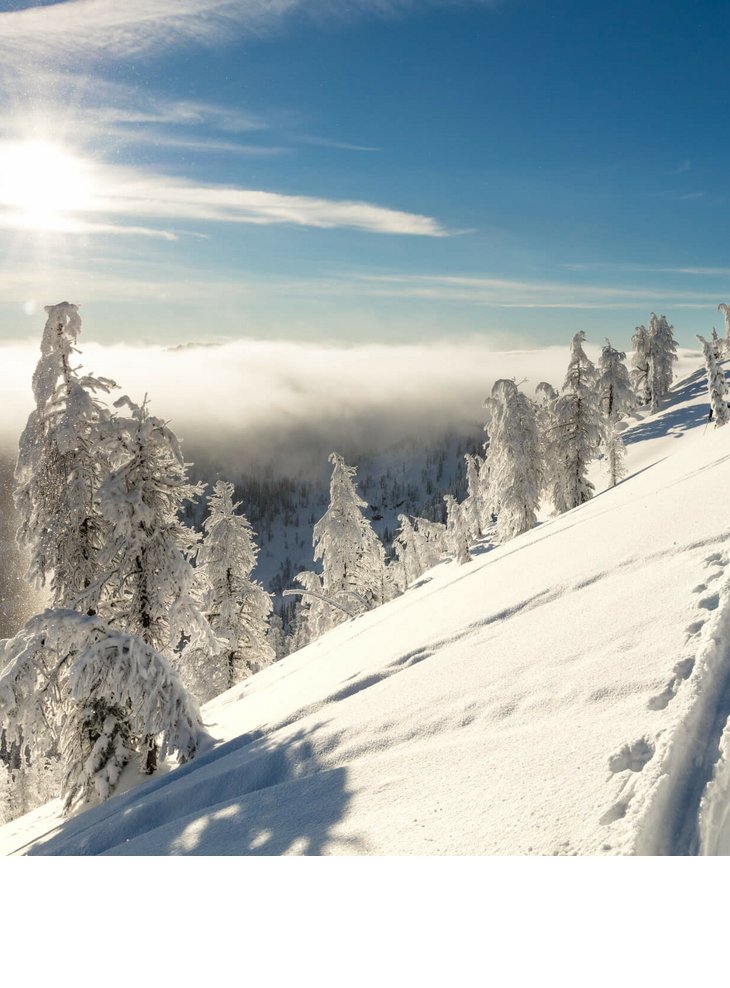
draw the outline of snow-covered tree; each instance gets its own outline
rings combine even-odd
[[[618,425],[619,420],[635,406],[636,398],[629,379],[629,373],[625,364],[625,353],[617,351],[607,339],[600,357],[597,387],[600,404],[604,415],[603,430],[603,446],[609,477],[609,486],[613,487],[624,475],[625,446]]]
[[[676,353],[677,345],[673,337],[673,328],[663,315],[658,317],[652,312],[649,325],[650,350],[649,387],[651,394],[651,411],[657,411],[662,400],[671,386],[673,378],[673,364],[677,359]]]
[[[491,440],[487,455],[489,464],[490,502],[497,510],[496,534],[500,541],[506,541],[534,527],[542,485],[543,469],[535,406],[518,388],[514,380],[502,379],[494,383],[491,395],[485,402],[488,415],[487,429]]]
[[[639,405],[646,405],[651,403],[650,371],[650,355],[651,349],[649,332],[645,325],[636,326],[632,339],[633,352],[631,358],[632,369],[630,377],[636,396]]]
[[[328,597],[335,598],[342,596],[361,602],[368,608],[380,605],[394,595],[386,572],[384,547],[363,512],[367,505],[359,496],[355,487],[356,468],[347,465],[339,454],[333,452],[328,459],[333,468],[330,484],[330,504],[325,514],[316,524],[313,531],[314,559],[322,562],[323,591]]]
[[[145,644],[179,667],[184,660],[183,644],[189,649],[206,647],[215,652],[218,644],[197,603],[191,559],[197,546],[197,536],[179,519],[183,504],[200,494],[200,488],[189,483],[185,464],[177,438],[163,421],[149,414],[146,402],[140,407],[125,397],[115,403],[117,407],[129,406],[129,417],[115,419],[118,431],[117,443],[121,451],[118,464],[102,484],[100,495],[102,512],[110,526],[110,540],[105,553],[106,575],[103,582],[115,600],[109,622],[115,629],[140,637]],[[147,771],[152,772],[156,764],[156,745],[150,737]]]
[[[258,553],[252,528],[247,518],[239,512],[240,504],[233,501],[234,489],[232,484],[218,480],[208,500],[209,514],[203,523],[204,537],[197,555],[196,580],[201,590],[202,609],[213,632],[222,645],[214,655],[204,648],[188,654],[180,674],[202,704],[273,662],[276,654],[267,639],[272,605],[270,596],[260,585],[251,579]]]
[[[676,343],[673,338],[673,327],[669,325],[665,316],[658,316],[652,312],[648,329],[644,325],[637,327],[632,338],[633,347],[631,380],[640,405],[651,404],[651,411],[657,411],[673,380],[673,364],[676,360]]]
[[[400,588],[404,590],[418,580],[423,573],[438,563],[445,550],[446,529],[443,525],[420,518],[416,518],[412,521],[404,514],[397,517],[401,528],[393,541],[397,562],[398,581]]]
[[[0,761],[0,826],[12,820],[15,816],[15,810],[13,796],[13,788],[11,774],[4,762]]]
[[[92,799],[105,799],[113,790],[126,763],[137,753],[147,767],[148,737],[160,738],[164,754],[175,751],[183,761],[194,754],[200,725],[197,707],[164,657],[137,637],[113,630],[97,616],[81,614],[72,610],[50,609],[31,619],[15,637],[0,644],[0,716],[9,734],[30,748],[31,754],[42,754],[50,745],[61,746],[64,766],[63,794],[67,810]]]
[[[454,557],[458,564],[468,563],[472,558],[469,551],[469,520],[463,504],[459,504],[453,495],[447,493],[444,497],[447,513],[446,532],[445,537],[447,552]]]
[[[108,526],[99,510],[99,488],[111,465],[107,440],[111,415],[96,397],[98,392],[107,393],[115,386],[110,380],[81,374],[74,363],[81,323],[77,306],[65,302],[45,308],[48,315],[41,346],[41,356],[33,377],[33,389],[36,405],[21,436],[16,472],[15,500],[21,522],[17,540],[30,551],[29,578],[40,586],[50,582],[52,604],[57,607],[81,607],[93,613],[99,605],[100,554],[108,538]]]
[[[612,347],[607,339],[602,350],[598,370],[597,390],[602,410],[605,416],[613,421],[618,421],[635,406],[635,395],[631,387],[628,370],[625,363],[626,354]]]
[[[292,642],[292,651],[295,651],[320,637],[338,623],[357,614],[359,610],[358,604],[352,601],[345,602],[339,601],[335,604],[325,598],[321,576],[313,571],[303,571],[294,578],[304,592],[296,607],[293,625]],[[299,591],[290,591],[294,594]]]
[[[553,408],[554,422],[547,452],[551,482],[550,494],[556,511],[560,513],[582,504],[593,496],[594,487],[587,477],[588,466],[597,453],[600,440],[600,412],[596,386],[596,373],[594,365],[586,355],[582,346],[586,334],[581,331],[574,336],[571,347],[571,355],[565,381]]]
[[[540,382],[535,389],[535,415],[539,438],[540,458],[542,465],[542,482],[543,490],[549,494],[553,491],[556,480],[552,474],[552,461],[548,453],[554,436],[555,420],[554,409],[559,394],[552,385],[547,382]]]
[[[470,544],[481,537],[491,521],[491,515],[488,509],[486,494],[482,487],[482,480],[481,473],[483,462],[481,457],[467,453],[465,457],[467,480],[467,497],[463,503],[463,508],[468,523]]]
[[[724,371],[716,357],[712,341],[708,341],[698,334],[697,338],[701,342],[703,349],[708,386],[708,391],[711,408],[711,415],[716,429],[724,425],[730,420],[730,412],[728,408],[728,394],[726,380]]]
[[[720,361],[723,357],[723,342],[718,336],[716,328],[713,327],[712,332],[711,344],[712,346],[713,355],[716,361]]]

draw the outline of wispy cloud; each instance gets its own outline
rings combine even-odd
[[[232,34],[258,34],[272,29],[288,15],[297,14],[326,19],[349,17],[359,14],[391,16],[428,5],[454,6],[467,4],[494,7],[500,0],[351,0],[345,5],[339,0],[123,0],[66,0],[62,2],[0,13],[0,35],[7,57],[49,57],[61,60],[101,55],[122,59],[134,53],[162,50],[186,43],[219,44],[229,40]]]
[[[297,139],[299,143],[347,151],[372,153],[382,151],[382,148],[345,142],[333,139],[311,136],[304,136]]]
[[[580,262],[563,264],[562,267],[569,270],[591,270],[620,271],[640,273],[661,273],[687,275],[689,276],[726,277],[730,276],[730,267],[663,265],[638,264],[615,262]]]
[[[552,280],[522,280],[474,276],[396,275],[369,275],[356,278],[367,294],[382,297],[461,302],[505,308],[546,309],[552,308],[575,309],[633,309],[639,304],[673,304],[677,306],[704,307],[711,306],[716,298],[716,293],[668,289],[655,286],[623,286],[575,283]]]
[[[433,218],[361,201],[337,200],[301,195],[291,195],[240,187],[197,183],[181,178],[130,167],[116,166],[79,158],[50,149],[43,154],[54,154],[68,174],[68,185],[73,187],[70,206],[59,203],[51,228],[71,233],[128,232],[130,225],[147,227],[156,221],[173,227],[182,223],[212,223],[264,225],[283,224],[323,229],[348,228],[374,233],[436,237],[446,236],[448,232]],[[0,168],[0,226],[25,230],[30,224],[18,198],[29,199],[32,193],[18,167]],[[14,149],[17,155],[25,155],[26,145],[0,141],[0,156],[10,162]],[[176,230],[167,228],[158,235],[170,238]],[[18,184],[22,184],[23,195],[19,196]],[[40,171],[38,162],[32,159],[31,163]]]

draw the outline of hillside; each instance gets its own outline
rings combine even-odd
[[[56,802],[0,829],[0,851],[39,854],[660,854],[723,853],[730,848],[730,828],[725,825],[725,791],[730,783],[722,731],[730,709],[730,586],[726,491],[730,485],[730,429],[707,429],[704,373],[696,370],[679,382],[662,412],[632,419],[627,433],[629,476],[620,486],[498,548],[483,544],[465,566],[443,562],[398,600],[345,624],[204,707],[208,739],[199,757],[61,825]]]

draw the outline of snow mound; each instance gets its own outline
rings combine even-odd
[[[195,760],[62,824],[54,803],[0,829],[0,851],[35,854],[651,854],[722,853],[730,844],[725,824],[729,741],[723,730],[730,710],[730,555],[726,504],[730,478],[730,429],[708,429],[705,375],[699,370],[682,379],[659,414],[633,416],[626,431],[628,479],[610,491],[500,547],[479,546],[471,563],[440,563],[403,596],[338,628],[209,703],[203,711],[212,742]]]

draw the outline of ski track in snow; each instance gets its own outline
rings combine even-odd
[[[670,731],[659,729],[654,735],[635,739],[609,758],[609,771],[621,778],[615,800],[598,821],[603,827],[625,818],[635,797],[641,797],[640,821],[633,851],[643,855],[687,855],[716,852],[719,835],[729,815],[730,777],[727,758],[730,741],[730,575],[726,575],[728,556],[720,550],[705,557],[703,580],[693,588],[696,618],[686,625],[686,640],[695,653],[677,662],[664,690],[648,699],[649,710],[664,710],[689,689],[681,718]],[[649,784],[643,787],[637,779],[658,752],[659,756]],[[720,590],[710,590],[721,581]]]

